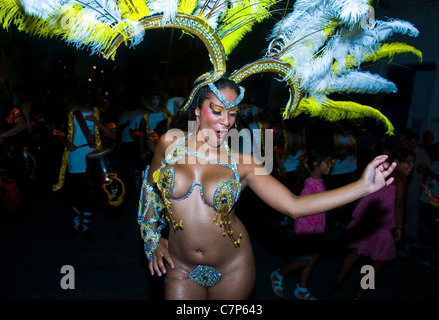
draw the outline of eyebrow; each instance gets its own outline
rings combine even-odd
[[[234,112],[238,112],[239,107],[231,108],[233,109],[228,109],[222,106],[216,105],[215,103],[211,102],[210,103],[210,104],[211,109],[213,105],[215,107],[222,110],[226,109],[227,111]]]

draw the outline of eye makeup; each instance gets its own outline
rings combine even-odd
[[[223,118],[224,116],[224,108],[216,105],[212,102],[210,102],[210,108],[213,114],[216,115],[221,115]],[[230,116],[235,117],[236,117],[238,112],[238,108],[233,108],[235,109],[228,110]]]

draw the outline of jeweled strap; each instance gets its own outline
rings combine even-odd
[[[176,270],[183,273],[188,275],[188,277],[177,277],[171,278],[165,277],[165,283],[169,281],[176,280],[191,280],[200,285],[207,288],[214,286],[220,281],[222,274],[214,268],[210,266],[204,265],[198,265],[194,270],[189,273],[183,269],[177,268]],[[170,268],[168,264],[166,264],[166,268]]]
[[[210,89],[215,95],[224,105],[226,108],[227,109],[231,109],[235,107],[241,102],[244,97],[245,89],[241,86],[239,86],[240,92],[239,96],[233,101],[229,103],[226,99],[213,83],[209,83],[208,85]]]

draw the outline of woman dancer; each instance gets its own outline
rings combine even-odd
[[[244,94],[244,89],[232,81],[223,78],[201,88],[197,93],[189,110],[195,115],[195,132],[170,135],[170,131],[161,137],[150,166],[145,171],[139,206],[138,220],[145,243],[145,248],[151,274],[165,275],[165,299],[247,299],[252,291],[255,279],[254,257],[248,233],[236,215],[234,206],[242,189],[249,187],[265,202],[276,210],[293,218],[297,218],[326,211],[350,202],[376,191],[392,183],[393,177],[386,180],[395,167],[385,162],[388,156],[379,156],[370,163],[359,180],[348,185],[330,191],[302,196],[293,195],[284,185],[268,174],[261,174],[265,166],[250,154],[242,154],[230,151],[225,138],[227,133],[235,124],[239,104]],[[166,239],[160,233],[165,224],[160,212],[164,214],[170,230]]]

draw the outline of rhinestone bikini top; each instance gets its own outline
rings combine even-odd
[[[208,159],[203,155],[199,153],[190,151],[183,143],[194,133],[190,133],[183,138],[165,157],[161,164],[160,168],[154,172],[153,177],[158,189],[160,190],[162,201],[165,207],[165,218],[172,223],[174,229],[183,228],[183,224],[181,220],[177,220],[170,209],[171,201],[176,201],[185,199],[190,196],[196,186],[199,186],[201,198],[206,205],[214,209],[217,213],[213,219],[216,224],[224,228],[223,235],[229,235],[235,246],[239,246],[241,235],[233,231],[230,220],[229,213],[238,199],[241,191],[241,184],[238,171],[231,151],[228,145],[224,142],[224,146],[230,159],[230,164],[214,160]],[[206,201],[203,191],[203,184],[197,180],[193,182],[188,192],[184,196],[178,197],[173,197],[175,174],[173,164],[175,164],[180,160],[188,156],[193,156],[199,158],[208,163],[220,165],[231,169],[235,178],[220,182],[215,190],[212,203]]]

